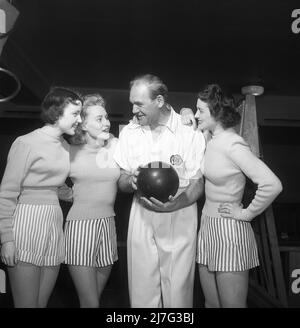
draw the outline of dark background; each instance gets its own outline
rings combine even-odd
[[[136,75],[147,72],[159,75],[167,84],[172,91],[197,92],[201,84],[217,81],[238,93],[243,85],[255,82],[263,83],[267,94],[298,95],[300,86],[299,67],[300,34],[294,34],[291,29],[292,22],[296,19],[291,17],[292,11],[300,7],[299,2],[287,0],[243,0],[211,1],[189,0],[103,0],[99,1],[91,0],[13,0],[12,4],[21,12],[2,54],[2,63],[16,69],[30,91],[35,94],[41,95],[42,86],[57,85],[119,89],[127,89],[129,81]],[[30,81],[29,75],[39,80],[39,86],[33,87],[36,82]],[[22,94],[15,100],[24,103],[25,99]],[[28,93],[27,103],[33,102]],[[24,75],[26,70],[31,70],[31,74]]]

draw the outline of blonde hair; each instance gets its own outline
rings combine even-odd
[[[83,96],[83,104],[81,114],[82,123],[79,124],[76,129],[75,134],[75,135],[70,138],[71,145],[72,144],[78,145],[83,144],[87,143],[86,142],[86,136],[85,138],[86,133],[87,132],[82,129],[82,124],[83,124],[87,116],[88,112],[88,108],[92,106],[98,105],[104,108],[105,108],[105,101],[103,97],[99,94],[91,94]]]

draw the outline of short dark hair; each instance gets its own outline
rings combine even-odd
[[[147,85],[149,92],[150,97],[153,101],[159,95],[163,96],[165,101],[167,101],[168,95],[168,89],[167,87],[160,78],[154,75],[150,74],[145,74],[147,75],[141,75],[134,78],[130,83],[130,87],[137,84],[141,83]]]
[[[84,103],[80,95],[74,91],[63,87],[53,87],[45,97],[41,105],[41,119],[46,123],[53,124],[57,121],[59,117],[63,115],[64,109],[69,103],[76,104],[80,103]]]
[[[203,101],[207,103],[210,110],[211,114],[217,122],[220,122],[224,128],[228,128],[233,127],[239,124],[241,118],[239,113],[236,109],[234,98],[223,92],[221,88],[218,84],[209,84],[198,93],[198,98]]]

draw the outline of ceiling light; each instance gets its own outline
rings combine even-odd
[[[250,86],[246,86],[242,87],[241,91],[243,95],[250,95],[259,96],[263,94],[264,92],[264,88],[263,86],[255,85],[248,85]]]

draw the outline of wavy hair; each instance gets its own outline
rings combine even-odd
[[[53,124],[59,119],[59,117],[63,115],[65,107],[70,103],[75,104],[73,105],[78,105],[78,103],[83,104],[83,100],[81,96],[73,90],[62,87],[53,87],[45,97],[41,105],[41,118],[44,123]]]
[[[89,107],[97,105],[102,107],[105,108],[106,104],[104,99],[101,95],[96,93],[97,94],[91,94],[83,96],[83,105],[82,109],[81,114],[82,123],[79,124],[76,129],[75,134],[75,135],[70,138],[71,145],[72,144],[78,145],[82,144],[86,144],[86,136],[85,138],[86,133],[87,132],[82,129],[82,125],[84,122],[87,116]]]
[[[211,114],[217,122],[220,122],[224,128],[228,128],[236,126],[240,121],[241,117],[239,113],[236,109],[235,103],[233,97],[226,95],[218,84],[209,84],[202,90],[198,94],[198,98],[203,101],[207,103],[210,110]]]

